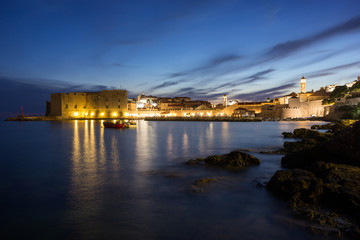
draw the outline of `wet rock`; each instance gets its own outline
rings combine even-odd
[[[334,123],[327,123],[329,124],[319,125],[315,125],[311,126],[311,129],[320,129],[331,130],[334,125]]]
[[[322,133],[315,130],[302,128],[301,128],[293,130],[293,133],[288,132],[284,132],[281,134],[285,137],[283,138],[290,138],[309,139],[313,139],[319,141],[323,141],[329,139],[332,135],[329,133]]]
[[[322,188],[323,183],[322,180],[316,177],[315,174],[309,171],[300,169],[293,169],[291,170],[278,170],[275,174],[270,180],[267,185],[267,189],[276,194],[282,196],[289,198],[292,203],[295,204],[304,202],[309,203],[317,204],[321,199],[323,193]]]
[[[303,139],[305,140],[294,142],[285,142],[283,152],[287,153],[291,153],[305,150],[310,149],[317,145],[319,142],[313,139]]]
[[[204,165],[220,167],[225,168],[242,168],[253,165],[257,165],[261,163],[261,161],[257,158],[253,156],[243,152],[238,151],[234,151],[227,154],[221,155],[212,155],[206,158],[203,158],[193,159],[186,162],[187,165],[200,165],[204,164]]]
[[[295,217],[303,219],[308,221],[306,228],[315,233],[327,236],[335,236],[340,238],[345,237],[349,237],[353,239],[360,239],[360,230],[356,223],[354,220],[340,214],[335,213],[335,212],[308,205],[303,204],[303,205],[298,206],[293,209],[293,214]]]
[[[331,163],[346,164],[356,166],[360,166],[360,123],[359,121],[351,126],[346,128],[341,131],[336,133],[333,137],[325,141],[319,143],[312,148],[300,151],[294,153],[286,154],[282,159],[282,166],[289,168],[306,168],[310,166],[317,161],[321,161]]]

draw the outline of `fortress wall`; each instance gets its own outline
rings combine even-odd
[[[127,90],[105,90],[100,92],[85,92],[57,93],[51,95],[50,111],[51,116],[60,116],[64,118],[103,118],[116,117],[121,116],[123,112],[127,110]]]

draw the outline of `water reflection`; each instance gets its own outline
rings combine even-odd
[[[69,192],[69,200],[72,211],[71,214],[71,218],[74,223],[79,226],[79,234],[82,234],[82,227],[86,228],[91,224],[93,216],[101,212],[102,199],[101,188],[100,186],[103,184],[102,169],[103,171],[102,163],[98,162],[97,159],[105,159],[105,151],[101,151],[104,147],[99,146],[100,151],[97,151],[98,148],[96,140],[95,128],[93,120],[92,122],[86,121],[74,121],[73,145],[71,161],[72,161],[71,178],[71,189]],[[97,154],[100,153],[104,154],[102,156]]]

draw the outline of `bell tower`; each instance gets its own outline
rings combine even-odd
[[[306,78],[303,76],[302,75],[301,82],[301,89],[300,93],[306,93]]]
[[[223,106],[226,107],[227,107],[227,98],[226,94],[224,94],[223,99]]]

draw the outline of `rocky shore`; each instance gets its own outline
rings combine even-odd
[[[360,239],[360,231],[359,227],[360,219],[360,121],[351,124],[351,122],[340,122],[329,124],[324,127],[315,126],[314,129],[327,128],[330,130],[326,133],[322,133],[315,130],[307,129],[297,129],[292,133],[283,133],[284,137],[298,138],[302,140],[298,142],[285,142],[283,151],[286,153],[281,162],[283,167],[289,168],[286,170],[281,170],[277,171],[267,184],[267,189],[277,195],[289,199],[289,205],[293,210],[294,216],[303,218],[309,222],[308,228],[313,231],[326,235],[335,235],[339,237],[345,236],[354,239]]]

